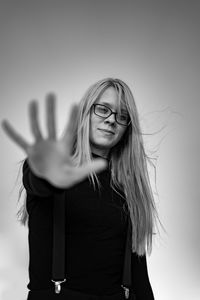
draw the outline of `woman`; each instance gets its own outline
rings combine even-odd
[[[10,138],[26,152],[27,156],[23,166],[23,183],[27,194],[24,213],[22,218],[24,223],[28,217],[30,258],[29,269],[30,281],[28,285],[29,291],[28,299],[94,299],[124,299],[129,297],[122,292],[122,276],[127,229],[129,219],[131,225],[132,239],[131,268],[132,276],[131,289],[137,300],[150,300],[154,298],[148,275],[146,260],[146,252],[151,252],[152,240],[156,211],[148,176],[147,167],[147,157],[145,153],[136,105],[131,90],[121,79],[106,78],[92,85],[87,91],[78,106],[73,106],[67,126],[62,137],[58,140],[56,136],[55,111],[55,96],[51,93],[47,97],[46,109],[48,137],[44,138],[39,127],[38,118],[38,109],[36,100],[30,103],[30,123],[35,142],[31,145],[11,127],[7,121],[3,121],[3,128]],[[62,283],[62,292],[55,295],[51,274],[52,269],[53,227],[53,200],[65,191],[66,248],[65,253],[65,267],[66,281]]]

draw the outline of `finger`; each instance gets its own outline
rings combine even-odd
[[[29,106],[29,110],[30,122],[31,130],[36,140],[37,141],[42,139],[42,135],[39,127],[38,114],[38,105],[37,101],[34,100],[30,102]]]
[[[56,99],[54,94],[52,93],[51,93],[47,95],[46,100],[46,109],[47,121],[47,125],[48,135],[49,139],[55,139],[56,137],[56,130],[55,113],[55,101]]]
[[[77,169],[78,173],[78,177],[77,179],[81,181],[82,180],[90,174],[93,173],[97,173],[103,170],[107,167],[107,161],[103,159],[96,159],[91,162],[83,165]]]
[[[2,127],[6,134],[19,146],[27,152],[27,150],[29,146],[29,145],[23,137],[15,131],[15,130],[8,121],[4,120],[2,123]]]
[[[63,139],[64,142],[68,147],[70,154],[73,146],[73,142],[75,137],[77,124],[78,111],[78,107],[75,103],[71,108],[68,122],[64,132]]]

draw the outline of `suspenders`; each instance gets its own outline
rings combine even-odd
[[[66,282],[65,273],[65,220],[65,192],[61,192],[63,193],[58,193],[54,195],[54,201],[53,222],[53,250],[52,271],[52,282],[54,282],[55,286],[55,293],[60,293],[61,289],[61,283]]]
[[[132,282],[131,271],[131,264],[132,246],[132,233],[131,220],[129,215],[128,217],[128,225],[126,241],[125,249],[124,262],[122,280],[122,285],[121,285],[125,292],[125,299],[129,299],[129,290],[131,286]]]
[[[60,293],[61,289],[61,284],[66,281],[65,274],[65,239],[65,192],[55,194],[54,199],[54,214],[53,218],[54,222],[53,227],[53,250],[52,273],[52,282],[54,282],[55,288],[55,293]],[[125,251],[123,272],[122,279],[122,285],[121,285],[124,290],[125,294],[125,299],[129,299],[129,289],[131,286],[131,255],[132,251],[131,244],[131,221],[129,216],[128,219],[128,227],[126,240]]]

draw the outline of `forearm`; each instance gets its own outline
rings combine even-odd
[[[24,161],[23,168],[23,175],[22,179],[23,185],[27,192],[27,193],[43,197],[48,197],[59,191],[60,190],[56,188],[51,185],[47,180],[40,178],[33,173],[29,166],[27,159]]]

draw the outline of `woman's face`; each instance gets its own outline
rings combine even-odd
[[[115,115],[113,114],[106,118],[101,117],[95,114],[92,107],[90,118],[90,139],[91,151],[94,153],[104,157],[107,157],[112,147],[114,147],[121,139],[126,130],[126,126],[118,124],[115,119]],[[101,104],[106,106],[110,108],[114,112],[118,112],[118,98],[117,93],[113,87],[108,87],[101,96],[94,104]],[[123,113],[128,114],[127,110],[125,106],[121,105],[121,110],[123,110]]]

